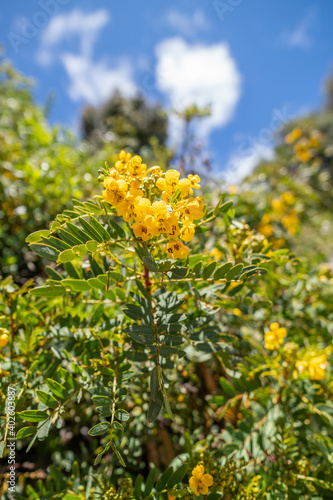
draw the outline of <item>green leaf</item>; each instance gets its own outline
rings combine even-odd
[[[202,261],[199,262],[195,265],[193,269],[193,273],[197,276],[199,276],[202,266]]]
[[[58,407],[59,405],[57,401],[52,395],[41,390],[36,390],[37,397],[38,397],[40,401],[49,407],[53,409],[59,408]]]
[[[221,205],[219,212],[220,210],[220,213],[226,213],[233,205],[233,201],[228,201]]]
[[[51,236],[46,239],[43,239],[43,243],[47,244],[48,245],[61,252],[66,249],[70,248],[70,245],[66,243],[59,238],[52,236]]]
[[[59,228],[57,231],[58,234],[61,238],[64,241],[68,244],[72,246],[80,245],[82,243],[77,237],[73,235],[69,232],[62,228]]]
[[[139,474],[136,479],[135,483],[134,492],[134,496],[136,500],[141,500],[142,498],[142,492],[143,476],[140,474]]]
[[[173,473],[173,469],[172,467],[168,467],[163,473],[160,477],[158,481],[157,480],[156,489],[157,493],[161,492],[165,489],[167,485],[169,480]]]
[[[122,456],[121,455],[114,442],[111,442],[111,446],[115,453],[120,463],[123,467],[126,467],[126,465],[124,461]]]
[[[42,240],[42,238],[47,238],[51,233],[51,231],[47,230],[40,230],[35,232],[34,232],[27,237],[25,241],[28,243],[34,243],[38,242]]]
[[[154,467],[150,472],[147,479],[144,491],[144,497],[147,497],[151,492],[154,485],[155,480],[156,476],[156,470]]]
[[[143,259],[142,259],[147,269],[152,272],[157,272],[159,268],[155,261],[150,257],[145,257],[144,255]]]
[[[112,399],[106,396],[100,395],[96,395],[91,397],[95,405],[97,406],[106,407],[110,407],[112,403]]]
[[[30,427],[24,427],[19,430],[16,435],[16,438],[19,439],[23,439],[33,434],[37,431],[36,427],[32,426],[28,426]]]
[[[219,382],[222,389],[225,394],[231,397],[235,397],[236,396],[236,392],[234,388],[232,386],[225,378],[221,377],[220,376]]]
[[[63,295],[66,291],[64,287],[62,286],[46,286],[44,287],[38,287],[30,291],[29,293],[34,296],[43,297],[57,297]]]
[[[82,292],[89,291],[91,288],[89,284],[86,280],[74,279],[64,279],[63,278],[62,283],[65,287],[69,287],[72,291],[77,292]]]
[[[196,226],[195,231],[196,236],[198,234],[202,234],[208,231],[209,229],[209,227],[205,226]]]
[[[52,247],[51,246],[39,243],[31,243],[30,247],[35,253],[41,257],[52,261],[56,261],[60,252]]]
[[[88,432],[89,435],[94,436],[102,435],[110,431],[110,422],[106,421],[102,421],[104,422],[99,423],[90,429]]]
[[[220,198],[218,202],[213,211],[213,216],[215,216],[215,217],[219,214],[222,201],[223,201],[224,194],[223,193],[220,197]]]
[[[120,283],[124,282],[125,280],[124,276],[121,273],[113,271],[108,271],[107,275],[109,276],[109,281],[114,281]]]
[[[83,231],[75,225],[73,223],[67,222],[66,223],[67,227],[70,233],[77,238],[80,242],[84,244],[88,242],[91,238]]]
[[[50,266],[46,266],[45,269],[46,272],[48,277],[52,279],[57,281],[61,281],[62,280],[62,276],[52,267]]]
[[[79,220],[81,225],[84,230],[90,237],[91,238],[88,238],[96,241],[100,243],[103,243],[103,237],[96,231],[94,227],[90,224],[82,217],[80,217]]]
[[[186,354],[186,352],[181,350],[174,347],[166,346],[165,345],[161,347],[159,351],[161,356],[165,358],[169,358],[171,355],[176,354],[181,358],[185,356]]]
[[[57,261],[57,265],[64,263],[70,262],[76,258],[77,257],[74,251],[70,248],[63,251],[59,254]]]
[[[93,253],[97,250],[98,244],[97,242],[93,240],[89,240],[85,245],[87,250]]]
[[[46,378],[46,383],[54,395],[62,399],[68,397],[68,392],[64,386],[58,382],[50,378]]]
[[[130,417],[130,415],[126,410],[122,409],[117,409],[115,413],[115,417],[120,421],[123,422],[127,421]]]
[[[104,306],[103,304],[99,304],[95,310],[90,320],[89,325],[91,327],[95,327],[98,323],[102,316],[104,311]]]
[[[107,242],[111,240],[110,235],[102,225],[102,224],[99,223],[95,217],[91,216],[90,215],[90,220],[93,227],[96,231],[101,237],[103,241]]]
[[[156,365],[152,371],[151,370],[150,381],[150,388],[152,399],[154,400],[158,397],[159,391],[160,393],[158,374],[158,368]]]
[[[39,440],[43,440],[44,439],[48,436],[51,424],[51,415],[47,420],[43,422],[39,422],[37,428],[38,426],[37,436]]]
[[[232,267],[228,273],[227,272],[226,279],[229,281],[233,279],[240,274],[244,266],[244,264],[240,263]]]
[[[217,268],[214,274],[214,279],[217,280],[222,279],[229,271],[233,265],[232,262],[228,262]]]
[[[158,416],[162,408],[163,404],[163,397],[161,393],[160,393],[154,401],[153,399],[149,406],[148,415],[148,420],[150,423],[154,421]]]
[[[114,421],[112,425],[114,429],[118,430],[122,432],[124,431],[124,429],[122,425],[123,424],[118,423],[120,422]]]
[[[19,417],[23,420],[30,422],[40,422],[45,420],[49,417],[47,413],[45,411],[37,410],[25,410],[18,413]]]
[[[203,280],[205,280],[209,278],[213,273],[215,269],[217,264],[216,262],[213,262],[208,265],[208,266],[204,268],[202,272],[202,276]]]
[[[121,226],[111,218],[110,217],[109,222],[110,224],[120,238],[125,238],[125,232]]]
[[[167,484],[168,489],[171,488],[172,488],[177,484],[181,482],[185,475],[188,469],[188,464],[184,464],[177,468],[176,470],[172,475],[169,480]]]
[[[105,285],[97,278],[89,278],[87,281],[90,286],[90,287],[101,290],[105,289]]]

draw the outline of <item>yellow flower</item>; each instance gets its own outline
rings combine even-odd
[[[116,169],[111,169],[108,176],[104,179],[103,184],[104,188],[109,189],[112,185],[114,181],[119,179],[121,177]]]
[[[258,227],[258,231],[264,236],[268,238],[268,237],[272,236],[274,232],[273,227],[271,224],[260,224]]]
[[[167,207],[167,203],[165,201],[161,200],[162,201],[156,201],[152,204],[151,209],[152,213],[157,220],[164,220],[169,216],[169,212]]]
[[[299,219],[297,214],[295,211],[291,211],[289,214],[284,216],[281,221],[283,225],[287,230],[292,235],[296,234],[299,228]]]
[[[311,138],[310,136],[309,143],[309,147],[316,149],[319,148],[320,144],[320,142],[318,138],[319,137],[312,136]]]
[[[287,334],[287,332],[286,328],[281,328],[279,324],[280,323],[275,322],[270,325],[270,330],[267,332],[265,332],[265,348],[269,350],[273,350],[278,348],[283,342],[284,339]]]
[[[160,178],[163,172],[160,166],[155,166],[148,169],[147,174],[151,174],[149,175],[157,177]]]
[[[237,194],[238,190],[238,186],[234,185],[229,185],[229,193],[233,195]]]
[[[177,186],[180,175],[180,172],[176,171],[178,170],[171,169],[169,170],[167,170],[165,174],[165,179],[168,185],[175,187]]]
[[[195,232],[195,227],[197,227],[193,224],[191,223],[189,224],[185,224],[181,230],[180,234],[180,238],[184,241],[188,242],[192,240],[194,236]]]
[[[208,495],[209,487],[213,485],[213,477],[209,474],[205,474],[203,465],[197,465],[192,471],[192,475],[189,481],[189,485],[192,490],[196,496],[203,495]]]
[[[242,316],[242,313],[240,309],[239,308],[235,308],[233,311],[233,314],[239,317]]]
[[[142,164],[142,159],[140,156],[136,155],[133,157],[127,162],[126,167],[128,172],[133,176],[138,176],[142,174],[146,171],[147,166],[144,164]]]
[[[200,220],[203,216],[203,203],[202,199],[199,195],[198,197],[188,199],[188,200],[179,203],[177,206],[176,214],[180,220],[184,222],[188,221],[192,222],[194,220]]]
[[[302,133],[301,129],[299,127],[295,127],[290,133],[286,135],[285,140],[285,141],[287,144],[291,144],[301,137]]]
[[[113,206],[115,206],[119,204],[125,199],[128,188],[127,182],[122,179],[117,180],[113,179],[109,179],[104,181],[104,187],[106,187],[106,190],[102,192],[103,198]]]
[[[170,238],[175,239],[179,237],[180,231],[177,218],[172,214],[166,219],[165,224],[164,224],[160,222],[159,224],[161,231],[162,232],[167,234]]]
[[[126,153],[123,149],[119,154],[119,160],[115,163],[115,167],[120,174],[121,174],[125,173],[126,169],[126,163],[131,159],[131,155],[130,153]]]
[[[289,205],[293,205],[295,202],[295,197],[291,194],[293,193],[287,192],[285,192],[281,194],[281,197],[282,201]]]
[[[326,372],[327,362],[327,356],[328,355],[324,354],[323,355],[317,356],[314,357],[309,360],[308,367],[309,376],[311,380],[323,380],[325,376]]]
[[[178,188],[178,184],[180,173],[173,169],[171,169],[166,171],[164,178],[162,177],[157,180],[156,185],[162,192],[163,190],[163,194],[162,196],[165,201],[169,200],[176,192]]]
[[[176,188],[180,190],[180,195],[181,197],[185,197],[189,195],[189,194],[193,194],[193,192],[190,180],[188,179],[181,179],[178,184]]]
[[[156,236],[159,234],[156,222],[153,216],[149,215],[147,215],[143,220],[142,222],[135,222],[131,227],[133,230],[136,237],[140,238],[144,241],[148,241],[152,236]]]
[[[136,218],[136,214],[138,202],[142,199],[140,196],[131,195],[128,193],[127,197],[118,205],[116,209],[118,215],[123,217],[126,222],[133,222]]]
[[[283,200],[281,199],[282,197],[281,198],[277,198],[273,199],[271,204],[272,204],[273,211],[277,212],[278,213],[283,213],[285,210],[285,206]]]
[[[223,255],[223,254],[218,248],[214,247],[210,252],[210,254],[213,258],[214,256],[216,260],[221,260]]]
[[[180,240],[172,240],[170,241],[169,241],[164,251],[165,252],[167,252],[168,256],[169,257],[173,259],[181,259],[185,258],[188,254],[189,252],[189,248],[183,244]]]
[[[202,181],[198,175],[190,175],[192,174],[188,175],[188,180],[190,181],[192,189],[200,189],[201,187],[199,183]]]
[[[135,220],[139,222],[141,222],[147,215],[151,215],[151,203],[149,199],[147,198],[140,198],[142,199],[137,199],[138,202],[136,206],[135,213]]]
[[[1,347],[5,347],[7,345],[8,341],[8,333],[2,333],[0,336],[0,345]]]

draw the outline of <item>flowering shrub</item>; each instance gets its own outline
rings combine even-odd
[[[40,279],[37,288],[29,281],[20,289],[9,277],[0,281],[0,363],[1,403],[4,408],[8,384],[16,388],[19,478],[18,499],[169,499],[179,498],[240,499],[311,498],[329,499],[332,488],[333,408],[331,401],[333,389],[330,364],[332,327],[331,294],[333,283],[332,271],[326,265],[315,272],[286,249],[274,248],[274,238],[256,232],[243,220],[237,220],[231,197],[198,196],[200,177],[190,175],[182,180],[177,170],[144,165],[141,158],[122,151],[114,166],[101,169],[102,193],[87,201],[74,200],[74,206],[58,215],[48,228],[32,233],[27,239],[30,249],[46,261],[46,280]],[[294,196],[286,190],[271,206],[278,213],[295,204]],[[1,418],[1,452],[5,455],[9,423]],[[35,471],[26,467],[25,448]],[[6,494],[7,482],[1,482],[1,494]]]

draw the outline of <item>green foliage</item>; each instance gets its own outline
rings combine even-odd
[[[10,222],[24,225],[21,216],[15,219],[15,207],[27,206],[23,235],[18,237],[10,224],[0,234],[6,271],[17,270],[18,254],[13,251],[15,243],[28,263],[35,262],[33,254],[44,260],[44,276],[18,286],[10,276],[0,278],[0,451],[6,461],[11,426],[5,411],[8,386],[15,388],[18,478],[16,490],[17,500],[49,499],[80,500],[114,499],[159,500],[196,498],[193,489],[203,477],[200,465],[207,476],[208,499],[332,499],[333,410],[332,399],[333,274],[325,247],[316,259],[306,258],[304,223],[314,227],[308,216],[327,217],[328,201],[321,202],[313,178],[323,173],[302,163],[306,176],[292,175],[280,168],[295,160],[288,143],[277,148],[277,167],[262,164],[237,194],[223,194],[206,186],[204,219],[197,224],[189,255],[183,259],[170,259],[161,249],[160,240],[146,243],[136,238],[130,226],[120,219],[95,190],[93,199],[87,199],[95,182],[90,180],[86,191],[82,180],[92,164],[86,158],[78,175],[78,161],[82,153],[73,151],[70,138],[58,143],[56,132],[48,131],[41,112],[32,104],[25,82],[21,85],[17,76],[8,66],[2,77],[3,88],[1,120],[12,121],[3,132],[9,139],[0,151],[6,158],[2,173],[5,200],[14,211]],[[34,157],[36,165],[47,157],[69,173],[53,182],[37,169],[27,169]],[[278,328],[281,335],[272,348],[267,339]],[[0,481],[0,496],[6,498],[7,481],[5,476]],[[282,223],[281,214],[290,216],[293,209],[298,215]],[[27,130],[24,115],[33,117]],[[272,225],[273,233],[269,235],[265,225]],[[32,173],[37,180],[28,185]],[[94,158],[98,164],[103,152]]]
[[[86,140],[94,147],[101,147],[104,143],[112,142],[118,150],[128,147],[139,152],[142,148],[151,146],[151,139],[154,137],[161,144],[165,143],[167,135],[167,118],[160,106],[156,104],[152,105],[147,103],[141,94],[131,98],[125,98],[120,92],[116,91],[108,100],[98,107],[86,106],[82,113],[81,122],[81,126],[83,137]]]

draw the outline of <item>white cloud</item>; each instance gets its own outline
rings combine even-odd
[[[46,65],[51,64],[56,54],[55,49],[64,42],[67,42],[75,37],[79,39],[82,53],[86,55],[91,55],[92,49],[95,41],[100,31],[110,20],[109,14],[106,10],[101,9],[92,13],[86,13],[79,9],[75,9],[65,14],[60,14],[52,18],[49,24],[43,31],[41,35],[41,40],[39,52],[37,54],[37,58],[40,63]]]
[[[102,9],[89,13],[84,12],[79,9],[75,9],[65,14],[59,14],[52,19],[41,35],[40,49],[37,54],[37,61],[43,65],[48,65],[55,61],[60,61],[69,78],[68,93],[71,99],[77,101],[84,100],[96,105],[110,95],[116,89],[120,89],[125,96],[134,95],[136,89],[130,65],[125,60],[119,60],[113,65],[104,60],[95,60],[93,54],[94,45],[102,29],[109,23],[110,19],[108,12]],[[79,42],[78,53],[68,52],[67,48],[69,43],[74,43],[76,38]]]
[[[286,47],[299,48],[306,49],[312,46],[313,41],[308,32],[310,28],[314,18],[313,11],[302,20],[301,20],[297,26],[291,31],[283,31],[280,35],[278,39],[278,44]]]
[[[253,148],[252,152],[246,155],[241,155],[237,153],[232,155],[227,165],[226,170],[222,174],[223,177],[228,184],[237,184],[250,174],[254,168],[258,165],[261,160],[271,160],[274,155],[274,148],[267,146],[262,146],[258,148]]]
[[[156,70],[157,88],[168,96],[169,104],[177,110],[183,110],[190,105],[195,104],[200,107],[211,105],[212,109],[212,115],[202,120],[200,128],[200,133],[207,136],[213,129],[223,126],[231,120],[237,103],[240,97],[240,86],[241,78],[235,62],[230,53],[228,46],[223,43],[212,45],[189,45],[182,38],[176,37],[161,42],[156,48],[157,61]]]
[[[196,34],[197,32],[207,30],[209,27],[209,23],[204,14],[202,10],[197,9],[191,14],[184,13],[176,9],[171,9],[167,12],[165,20],[168,25],[183,35],[191,36]]]
[[[70,81],[68,92],[71,99],[75,101],[84,100],[95,105],[106,99],[114,90],[118,89],[126,96],[130,96],[136,93],[136,87],[133,81],[131,67],[125,62],[120,62],[117,68],[112,69],[104,62],[95,62],[84,55],[80,56],[69,54],[63,54],[61,59]]]

